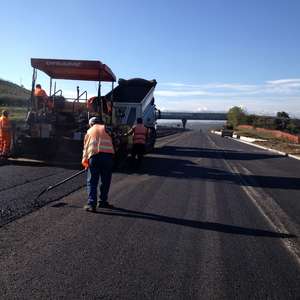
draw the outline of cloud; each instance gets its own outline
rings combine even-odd
[[[208,110],[207,107],[203,106],[204,107],[198,107],[196,110],[200,112],[207,111]]]
[[[218,111],[227,109],[235,105],[241,105],[249,111],[259,113],[267,113],[272,114],[277,111],[285,110],[293,115],[300,116],[299,102],[300,98],[300,78],[271,80],[258,84],[230,83],[217,83],[195,84],[172,82],[164,82],[157,86],[162,88],[155,91],[156,102],[167,109],[199,111],[204,109]]]
[[[300,79],[281,79],[279,80],[267,81],[265,87],[265,92],[267,93],[286,94],[284,95],[300,94]]]
[[[230,84],[226,83],[218,83],[214,84],[206,85],[206,88],[215,89],[219,89],[237,91],[252,91],[256,89],[257,87],[256,85],[252,85],[233,83]]]
[[[289,94],[296,96],[300,96],[300,79],[296,78],[297,79],[283,79],[263,82],[265,83],[258,85],[249,84],[231,83],[212,83],[197,85],[193,84],[177,83],[172,82],[160,84],[165,88],[156,90],[155,94],[158,96],[167,97],[185,97],[198,96],[221,97],[242,97],[250,95],[260,95],[258,96],[272,95],[276,96]]]
[[[269,81],[267,81],[267,84],[274,86],[293,86],[300,87],[300,79],[296,79],[298,78],[294,79],[284,79]]]
[[[234,83],[218,83],[198,84],[191,84],[172,82],[165,82],[167,83],[162,83],[158,85],[163,86],[169,87],[169,88],[178,90],[181,89],[185,90],[190,89],[211,90],[215,90],[219,89],[223,90],[246,91],[252,90],[258,87],[255,85],[244,84]]]
[[[192,90],[188,91],[180,90],[182,91],[174,90],[159,90],[155,92],[155,95],[159,96],[170,97],[174,97],[191,96],[201,96],[208,95],[211,93],[200,90]]]

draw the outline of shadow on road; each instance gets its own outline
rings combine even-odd
[[[127,218],[135,218],[161,222],[178,225],[199,229],[220,232],[224,233],[241,235],[252,236],[256,236],[276,238],[294,238],[298,237],[292,234],[281,233],[265,230],[235,226],[212,222],[205,222],[193,220],[183,219],[165,216],[163,215],[148,213],[120,208],[114,208],[113,210],[97,211],[98,214],[115,216]]]
[[[190,157],[219,159],[236,160],[259,160],[263,159],[282,158],[282,156],[273,154],[263,153],[258,153],[241,151],[237,151],[225,149],[217,149],[203,148],[187,147],[169,146],[165,146],[160,148],[156,148],[154,152],[156,154],[170,156],[177,156]]]
[[[216,182],[225,182],[225,183],[256,187],[280,189],[289,189],[300,190],[300,178],[296,177],[283,177],[269,176],[255,175],[237,174],[214,168],[203,167],[191,160],[165,157],[159,157],[155,155],[150,155],[145,157],[141,167],[139,168],[134,168],[129,164],[118,170],[118,173],[133,174],[146,174],[154,176],[167,177],[182,179],[197,180],[206,180]],[[241,181],[240,175],[244,179]]]
[[[45,161],[22,159],[10,159],[7,161],[2,165],[26,166],[33,167],[54,167],[67,169],[72,170],[80,170],[81,168],[80,160],[73,163],[68,163],[61,161]]]

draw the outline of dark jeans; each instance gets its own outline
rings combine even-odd
[[[145,145],[143,144],[133,144],[132,151],[132,158],[135,160],[137,156],[138,159],[139,164],[142,160],[143,156],[145,152]]]
[[[97,190],[100,176],[101,177],[100,194],[100,201],[107,201],[112,176],[113,160],[113,155],[108,153],[99,153],[89,158],[89,165],[87,177],[87,181],[88,203],[89,205],[96,206],[97,202]]]

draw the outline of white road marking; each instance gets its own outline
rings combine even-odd
[[[291,234],[291,232],[295,235],[298,240],[299,233],[295,224],[291,221],[289,217],[281,208],[271,196],[264,192],[262,188],[250,186],[243,176],[235,166],[231,166],[227,160],[223,159],[224,162],[230,172],[237,176],[241,184],[242,189],[261,214],[275,231],[279,233]],[[285,239],[280,239],[280,241],[289,254],[293,257],[299,268],[300,266],[300,248],[299,241],[294,238],[283,238]],[[240,167],[247,176],[254,175],[247,169],[239,164]],[[218,147],[214,141],[208,135],[208,139],[216,148],[223,149]]]
[[[274,199],[266,193],[264,192],[262,188],[256,188],[249,186],[243,177],[243,174],[239,173],[238,169],[233,166],[231,167],[227,161],[226,163],[233,172],[234,174],[238,176],[242,184],[241,186],[243,190],[274,230],[281,233],[290,234],[294,234],[295,236],[299,236],[296,226],[290,219],[288,215],[284,212]],[[285,238],[280,240],[288,251],[294,258],[300,268],[300,246],[294,238]],[[253,175],[249,170],[241,166],[242,170],[245,172],[247,176]]]

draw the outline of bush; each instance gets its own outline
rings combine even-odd
[[[299,126],[300,124],[297,125],[297,121],[295,120],[290,120],[290,121],[286,128],[289,133],[295,134],[300,133],[300,126]]]

